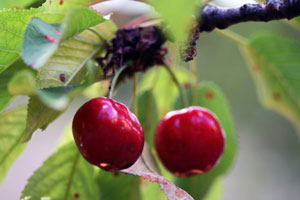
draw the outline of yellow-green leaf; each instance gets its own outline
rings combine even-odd
[[[27,144],[21,143],[21,141],[26,123],[26,105],[18,108],[10,110],[10,111],[0,114],[0,183],[2,182],[6,174],[14,162],[17,158],[23,151],[26,145]]]
[[[35,200],[39,200],[43,197],[47,197],[51,199],[65,200],[78,199],[98,199],[99,193],[94,177],[94,170],[93,166],[84,160],[73,141],[59,148],[58,151],[48,158],[39,169],[37,169],[34,173],[29,179],[27,184],[24,189],[22,193],[22,198],[28,197],[30,199]]]
[[[299,60],[300,52],[300,41],[295,39],[278,36],[271,34],[258,34],[251,39],[247,47],[243,48],[245,55],[249,62],[251,71],[253,75],[261,102],[267,108],[277,111],[293,122],[298,129],[300,135],[300,58]]]
[[[0,73],[16,61],[20,56],[22,46],[23,36],[25,30],[27,25],[34,16],[40,18],[48,23],[53,24],[61,23],[61,22],[64,17],[66,12],[70,10],[73,6],[74,7],[87,4],[90,0],[63,1],[63,4],[60,4],[61,0],[47,0],[41,7],[28,10],[6,9],[0,10],[0,59]]]

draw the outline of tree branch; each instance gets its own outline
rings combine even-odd
[[[238,8],[221,8],[216,6],[210,5],[205,6],[203,10],[201,15],[200,20],[194,30],[188,46],[185,53],[184,57],[185,61],[191,60],[195,57],[196,53],[195,47],[196,45],[196,41],[199,37],[200,32],[209,32],[217,28],[221,29],[225,29],[232,25],[237,24],[242,22],[257,21],[267,22],[273,20],[287,19],[291,19],[295,17],[300,16],[300,0],[268,0],[264,3],[254,4],[246,4]]]
[[[207,5],[203,10],[200,21],[200,32],[207,31],[211,31],[215,28],[224,29],[232,25],[243,22],[254,21],[260,21],[267,22],[273,20],[287,19],[291,19],[300,15],[300,0],[268,0],[264,3],[256,4],[246,4],[238,8],[228,8],[226,9],[211,5]]]

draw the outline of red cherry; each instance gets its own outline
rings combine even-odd
[[[95,98],[87,102],[77,111],[73,120],[73,127],[72,125],[74,139],[83,157],[89,162],[107,171],[115,171],[127,168],[134,164],[141,154],[143,149],[144,141],[144,134],[140,123],[137,118],[125,105],[108,98],[101,97]]]
[[[204,108],[196,106],[192,106],[181,110],[169,112],[160,122],[156,131],[155,140],[155,144],[156,150],[160,159],[167,169],[177,175],[182,177],[186,177],[207,172],[214,167],[220,158],[224,150],[225,144],[225,135],[220,124],[214,114],[208,110]]]

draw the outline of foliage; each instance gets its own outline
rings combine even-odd
[[[281,113],[293,122],[300,131],[300,84],[299,73],[300,75],[299,66],[299,54],[300,44],[298,40],[293,39],[271,34],[259,34],[249,40],[249,46],[245,47],[244,50],[248,59],[254,79],[257,85],[258,90],[258,94],[264,106],[268,108],[273,109]]]
[[[43,197],[50,197],[53,199],[72,199],[77,196],[83,199],[95,199],[99,196],[95,181],[93,178],[93,167],[87,163],[81,155],[73,142],[72,142],[59,148],[58,151],[48,158],[40,168],[32,175],[22,193],[22,198],[29,197],[32,199],[39,199]]]
[[[0,182],[2,182],[6,174],[13,163],[22,152],[27,144],[19,144],[22,137],[24,128],[26,123],[26,106],[23,106],[0,114],[0,141],[1,145],[0,152]]]

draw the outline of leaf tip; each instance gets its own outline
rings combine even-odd
[[[30,140],[32,136],[32,132],[30,131],[28,131],[27,127],[26,127],[23,133],[23,136],[21,140],[21,143],[25,143],[29,141]]]

